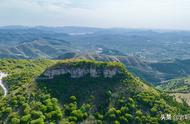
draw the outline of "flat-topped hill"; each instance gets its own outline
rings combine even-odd
[[[190,112],[189,107],[182,104],[177,103],[173,98],[161,93],[145,83],[140,79],[134,76],[120,63],[111,63],[83,60],[23,60],[5,59],[0,61],[1,65],[0,70],[9,74],[7,78],[5,78],[4,83],[8,89],[8,93],[6,97],[0,99],[0,123],[11,124],[25,124],[29,123],[34,124],[38,123],[39,124],[50,123],[54,124],[58,123],[63,124],[122,124],[159,123],[176,123],[173,121],[164,121],[160,120],[161,115],[166,113],[169,114],[185,114]],[[42,80],[34,80],[39,77],[43,77],[48,72],[53,76],[49,80],[48,76]],[[109,77],[104,75],[109,75],[112,70],[115,74]],[[51,73],[57,70],[62,73]],[[88,71],[94,69],[95,75],[90,71]],[[63,68],[64,73],[59,70]],[[77,77],[73,76],[73,72]],[[80,70],[79,72],[75,70]]]
[[[43,75],[45,77],[48,79],[51,79],[55,77],[56,76],[67,74],[70,74],[71,78],[79,78],[83,77],[87,75],[90,75],[90,77],[94,78],[98,77],[111,78],[116,75],[119,74],[121,74],[125,72],[125,67],[123,64],[116,62],[100,62],[89,60],[71,59],[73,60],[68,60],[60,62],[46,70]]]
[[[120,124],[132,123],[130,124],[143,123],[162,123],[160,117],[162,113],[174,113],[178,111],[174,106],[178,104],[174,101],[166,96],[168,95],[163,96],[160,92],[156,90],[151,86],[148,85],[138,78],[134,76],[127,70],[123,64],[116,62],[101,62],[90,60],[71,59],[67,60],[63,60],[59,61],[54,65],[48,68],[42,73],[41,78],[37,83],[40,89],[44,89],[46,92],[51,93],[52,96],[57,98],[62,105],[64,105],[64,109],[65,117],[64,121],[80,123],[80,122],[87,123],[97,123],[101,122],[107,124],[122,123]],[[71,118],[76,115],[74,114],[76,111],[78,112],[82,111],[88,113],[88,116],[79,117]],[[166,100],[170,99],[170,103]],[[78,108],[77,110],[72,110]],[[180,108],[180,104],[178,107]],[[84,107],[89,106],[86,108]]]

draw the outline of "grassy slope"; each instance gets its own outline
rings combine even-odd
[[[186,103],[190,106],[190,93],[179,93],[175,92],[177,93],[170,93],[170,95],[175,97],[177,101],[181,103],[185,102]]]
[[[156,87],[158,89],[166,92],[170,92],[170,95],[175,97],[177,101],[182,103],[185,102],[189,105],[190,105],[190,77],[188,76],[189,77],[184,77],[175,79],[169,80],[165,82],[164,82]]]
[[[190,77],[181,77],[183,78],[179,78],[166,81],[161,84],[157,86],[158,89],[163,90],[167,92],[190,92]]]

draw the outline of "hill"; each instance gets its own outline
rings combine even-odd
[[[161,93],[134,76],[129,72],[125,68],[121,63],[115,62],[100,62],[88,60],[44,60],[41,59],[37,60],[25,60],[3,59],[0,62],[0,71],[8,73],[8,77],[3,81],[9,91],[6,97],[1,97],[0,102],[0,121],[5,123],[22,124],[29,123],[33,124],[54,123],[60,123],[64,124],[73,123],[105,123],[109,124],[144,123],[178,123],[171,121],[160,121],[161,114],[169,113],[174,114],[184,114],[190,111],[188,106],[178,103],[171,97]]]
[[[185,77],[173,79],[165,81],[160,84],[156,86],[156,88],[162,91],[167,92],[171,95],[175,97],[178,102],[186,102],[189,106],[190,104],[190,77],[188,76],[189,77]]]
[[[0,48],[0,58],[14,58],[19,59],[26,58],[24,59],[42,58],[53,58],[60,54],[64,54],[71,51],[76,52],[70,43],[62,40],[46,38],[47,39],[38,39],[32,40],[34,41],[20,43],[12,46],[4,47]]]
[[[165,83],[165,81],[173,79],[185,77],[189,75],[190,75],[190,68],[189,70],[190,64],[190,59],[182,60],[177,59],[168,61],[154,62],[143,62],[142,60],[134,59],[138,61],[135,62],[139,64],[137,65],[130,64],[132,65],[126,65],[129,69],[132,72],[143,79],[156,85],[160,84],[160,82]],[[142,66],[137,66],[140,65]]]
[[[190,77],[184,77],[182,78],[178,78],[165,81],[158,85],[157,88],[164,91],[169,92],[182,92],[186,93],[190,92]]]

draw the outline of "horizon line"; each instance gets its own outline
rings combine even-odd
[[[149,30],[156,31],[154,30],[161,31],[185,31],[189,32],[190,30],[190,29],[179,29],[175,28],[177,29],[157,28],[146,28],[138,27],[140,28],[134,27],[119,27],[121,26],[115,27],[107,27],[91,26],[83,26],[77,25],[79,26],[75,25],[54,25],[56,26],[50,25],[0,25],[0,28],[12,28],[10,27],[15,28],[13,27],[17,28],[15,27],[20,28],[18,27],[23,28],[36,28],[40,27],[49,28],[64,28],[68,27],[73,28],[87,28],[102,29],[124,29],[128,30],[126,29],[133,30]]]

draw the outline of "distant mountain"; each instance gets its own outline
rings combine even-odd
[[[0,27],[0,47],[5,49],[8,47],[14,46],[24,42],[31,42],[38,39],[54,39],[66,41],[70,43],[74,49],[79,49],[83,53],[92,53],[99,49],[105,48],[115,50],[126,55],[130,55],[137,56],[142,60],[147,61],[159,61],[169,59],[167,60],[172,60],[177,58],[180,59],[190,59],[190,51],[187,49],[189,48],[190,32],[180,31],[168,31],[136,29],[109,28],[109,29],[98,28],[84,27],[45,27],[41,26],[35,27],[10,26],[9,26],[5,27]],[[5,55],[3,56],[8,56],[12,57],[12,55]],[[5,53],[9,54],[9,52]]]
[[[28,59],[37,58],[53,58],[57,56],[58,55],[64,54],[64,53],[72,51],[76,51],[72,45],[68,42],[62,40],[52,39],[38,39],[28,42],[22,42],[16,45],[8,47],[0,48],[0,57],[3,58],[24,58]]]
[[[33,27],[21,26],[17,25],[19,26],[14,26],[14,25],[12,26],[4,26],[0,27],[0,30],[19,30],[17,31],[21,30],[19,31],[24,30],[40,30],[42,32],[49,32],[67,34],[74,34],[72,35],[79,34],[85,34],[98,32],[103,30],[105,29],[90,27],[77,27],[71,26],[57,27],[53,27],[39,26]]]

